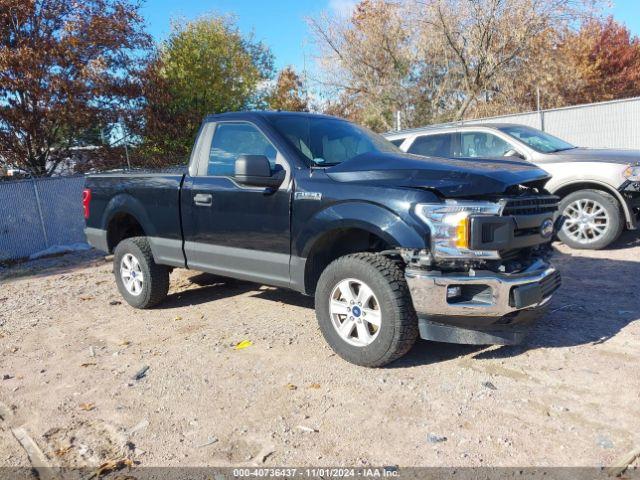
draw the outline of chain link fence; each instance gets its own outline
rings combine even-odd
[[[85,243],[83,214],[81,199],[85,181],[84,176],[65,177],[39,178],[0,182],[0,203],[2,210],[0,217],[0,262],[25,258],[46,250],[53,250],[58,247]]]

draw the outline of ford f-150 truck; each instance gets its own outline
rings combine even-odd
[[[481,344],[517,344],[560,286],[560,275],[548,261],[550,241],[557,229],[557,198],[544,191],[549,174],[519,159],[467,161],[424,157],[403,153],[387,140],[340,118],[302,113],[272,112],[240,112],[207,116],[201,127],[187,167],[182,171],[105,173],[88,176],[83,199],[87,238],[94,247],[114,254],[115,281],[124,299],[136,309],[158,305],[168,293],[170,270],[179,267],[286,288],[314,296],[319,327],[329,345],[344,359],[363,366],[382,366],[406,354],[418,337],[445,342]]]

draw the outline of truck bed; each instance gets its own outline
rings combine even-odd
[[[107,222],[114,220],[112,213],[117,211],[120,216],[127,213],[139,220],[146,236],[150,238],[153,245],[154,253],[160,259],[164,258],[177,266],[184,266],[184,259],[182,252],[182,233],[180,215],[180,189],[184,176],[184,168],[173,168],[161,170],[140,170],[94,174],[87,178],[85,187],[91,190],[91,208],[86,222],[88,229],[108,230]],[[112,249],[117,239],[105,238],[108,250]]]

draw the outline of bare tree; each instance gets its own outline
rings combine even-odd
[[[425,48],[425,54],[445,60],[448,67],[448,76],[454,78],[459,91],[460,101],[454,116],[455,120],[463,118],[472,103],[483,97],[487,99],[507,87],[522,71],[532,65],[538,38],[551,32],[561,31],[591,13],[596,3],[590,0],[581,1],[573,0],[431,0],[417,2],[418,16],[424,24],[422,31]]]
[[[333,97],[341,97],[346,104],[359,104],[357,111],[350,109],[351,114],[370,126],[382,130],[391,128],[395,111],[406,110],[411,95],[408,89],[411,85],[412,67],[417,61],[413,43],[414,33],[403,12],[404,8],[400,3],[383,0],[362,0],[348,18],[326,14],[308,20],[320,50],[319,64],[325,76],[320,80],[324,88],[334,89]],[[332,105],[336,111],[340,110],[333,100]]]
[[[403,2],[391,0],[362,0],[350,18],[337,19],[326,15],[318,20],[310,20],[315,37],[321,48],[320,66],[325,75],[323,84],[334,88],[338,93],[335,97],[346,104],[350,113],[357,112],[360,120],[379,130],[391,129],[394,111],[401,111],[409,126],[437,121],[456,120],[495,108],[509,108],[515,98],[530,100],[522,92],[535,92],[535,87],[553,77],[564,79],[570,70],[564,69],[552,51],[560,43],[565,31],[578,26],[598,9],[599,0],[408,0]],[[330,107],[339,111],[334,102]]]

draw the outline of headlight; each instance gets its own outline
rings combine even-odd
[[[500,215],[503,206],[497,203],[464,201],[447,201],[442,204],[416,204],[415,211],[417,216],[430,226],[431,233],[431,249],[434,256],[441,259],[472,258],[496,259],[500,256],[497,251],[475,250],[470,250],[470,215]]]
[[[623,175],[627,180],[634,181],[640,181],[640,165],[635,165],[637,166],[629,166],[624,170]]]

